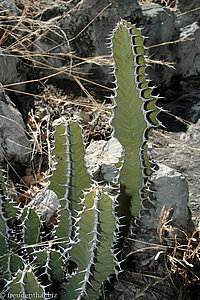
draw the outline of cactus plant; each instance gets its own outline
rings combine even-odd
[[[94,277],[93,275],[96,271],[99,277],[98,285],[109,276],[108,275],[114,272],[115,262],[116,258],[114,252],[114,241],[117,219],[114,212],[115,208],[115,196],[111,195],[111,187],[107,186],[100,187],[96,182],[92,183],[84,163],[84,146],[82,142],[81,129],[77,123],[73,122],[65,123],[65,125],[61,124],[57,126],[58,133],[63,126],[62,134],[58,136],[56,133],[56,138],[60,145],[55,148],[55,152],[60,154],[60,146],[66,144],[66,159],[69,163],[67,169],[66,180],[67,184],[65,193],[60,201],[65,201],[64,210],[68,210],[68,224],[71,224],[73,229],[69,231],[68,236],[71,240],[70,244],[66,245],[66,249],[69,253],[69,261],[76,263],[77,270],[74,271],[74,275],[68,277],[68,284],[65,289],[60,294],[60,299],[75,299],[86,294],[90,297],[96,293],[97,298],[99,290],[90,286],[90,282]],[[60,215],[59,225],[57,229],[61,226],[66,226],[66,220]],[[56,235],[59,239],[63,237],[63,231],[56,229]],[[51,183],[50,188],[54,189],[54,184]],[[102,258],[105,260],[104,264],[101,263]],[[54,181],[54,174],[51,180]],[[100,268],[101,272],[97,269]]]
[[[1,275],[4,279],[4,291],[11,294],[34,293],[43,294],[43,299],[50,299],[50,292],[55,292],[54,285],[59,285],[60,289],[56,291],[56,299],[82,299],[86,296],[90,299],[98,298],[99,288],[102,282],[110,278],[111,274],[121,271],[118,240],[122,230],[122,222],[120,217],[124,214],[123,208],[129,203],[128,208],[131,217],[136,217],[141,209],[141,204],[147,196],[148,187],[147,180],[152,172],[148,158],[146,143],[151,129],[158,125],[157,116],[159,111],[156,105],[157,98],[152,96],[152,90],[148,85],[145,72],[145,61],[143,39],[140,30],[130,23],[121,20],[112,33],[110,45],[114,64],[114,73],[116,86],[112,109],[113,113],[112,123],[114,127],[114,133],[124,148],[123,168],[121,164],[114,184],[101,184],[90,178],[86,168],[84,158],[85,152],[82,134],[82,129],[76,122],[64,120],[57,125],[55,132],[54,151],[56,164],[52,171],[48,188],[57,194],[59,203],[58,208],[54,213],[54,221],[51,228],[52,234],[47,240],[43,239],[41,233],[41,220],[34,208],[34,199],[29,203],[21,207],[6,197],[6,190],[2,171],[0,175],[2,182],[0,209],[0,236],[1,244],[0,255]],[[16,239],[16,225],[22,234]],[[130,225],[128,220],[126,226]]]
[[[147,179],[152,173],[147,153],[147,148],[146,143],[150,132],[152,128],[158,125],[157,115],[159,110],[156,105],[157,97],[151,96],[152,88],[149,87],[145,72],[146,63],[145,62],[143,39],[140,28],[138,29],[130,23],[122,20],[115,29],[112,35],[111,44],[111,48],[115,69],[114,73],[116,84],[114,100],[114,117],[112,123],[115,129],[115,135],[123,146],[125,155],[124,164],[120,176],[120,181],[124,192],[122,197],[128,197],[130,202],[130,207],[131,215],[136,217],[141,209],[141,200],[146,198],[145,192]]]

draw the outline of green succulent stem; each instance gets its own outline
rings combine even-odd
[[[146,143],[151,129],[158,125],[157,116],[159,109],[155,106],[157,98],[152,96],[152,90],[148,85],[148,81],[145,72],[144,41],[143,37],[140,30],[130,23],[122,20],[117,26],[113,32],[112,39],[112,45],[111,49],[115,70],[116,85],[114,102],[115,106],[114,113],[114,117],[112,121],[115,131],[115,135],[118,139],[124,148],[124,162],[120,177],[121,188],[123,192],[121,196],[130,208],[131,216],[136,217],[141,209],[141,190],[145,188],[146,178],[151,175],[152,171],[150,165],[147,153]],[[123,202],[122,198],[119,202]]]

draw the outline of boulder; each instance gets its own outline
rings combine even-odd
[[[107,183],[115,182],[118,171],[117,167],[114,165],[119,162],[122,157],[123,152],[123,148],[119,142],[115,137],[113,137],[108,141],[103,141],[105,140],[97,141],[96,141],[90,144],[86,149],[85,161],[89,172],[95,180],[109,182]]]
[[[162,164],[158,164],[158,168],[151,177],[152,187],[154,189],[153,196],[151,200],[151,206],[148,211],[143,211],[142,217],[138,221],[138,225],[134,229],[134,234],[132,239],[130,237],[132,250],[134,254],[133,258],[135,262],[135,267],[138,272],[142,270],[143,274],[153,271],[160,274],[169,274],[163,261],[162,253],[166,253],[167,249],[171,250],[175,245],[175,235],[177,240],[181,241],[181,238],[185,238],[183,231],[189,232],[188,231],[190,219],[190,214],[188,208],[188,187],[187,182],[181,173],[177,172],[173,169]],[[166,289],[172,288],[171,292],[175,294],[165,298],[170,300],[170,297],[177,300],[176,289],[173,289],[169,281],[164,279],[163,284],[169,287]],[[157,288],[162,290],[163,290],[163,287]]]
[[[151,218],[156,219],[154,218],[159,218],[161,211],[164,206],[166,211],[171,207],[172,209],[170,215],[170,217],[172,220],[171,224],[179,228],[183,229],[187,229],[190,220],[190,216],[188,206],[189,194],[188,189],[188,185],[186,180],[181,173],[178,172],[173,169],[161,164],[158,165],[158,170],[154,172],[151,178],[155,192],[154,191],[155,204],[154,213],[151,212]],[[154,225],[157,226],[157,224]]]
[[[138,25],[138,27],[143,26],[144,28],[144,34],[149,36],[149,43],[154,44],[169,40],[170,40],[174,32],[174,12],[155,4],[140,6],[137,1],[125,0],[122,7],[121,1],[116,1],[106,9],[103,13],[96,17],[108,4],[107,1],[94,1],[90,0],[83,3],[60,21],[60,26],[69,38],[69,43],[73,52],[77,54],[80,57],[85,57],[110,55],[110,50],[107,45],[109,37],[118,22],[122,19],[124,19]],[[89,74],[87,77],[102,84],[110,84],[113,82],[113,78],[110,72],[110,67],[105,65],[98,66],[94,64],[85,64],[79,71]],[[164,72],[156,81],[156,74],[153,78],[159,86],[167,80],[166,84],[169,84],[170,79],[166,79],[167,75],[163,76]],[[87,26],[89,22],[94,19],[90,26],[79,35],[80,31]],[[170,50],[166,50],[166,56],[172,58],[173,54]],[[168,71],[173,73],[172,70]]]
[[[41,22],[38,28],[38,31],[40,26],[40,31],[35,40],[33,48],[33,52],[40,53],[42,54],[34,57],[35,66],[39,68],[41,74],[43,73],[49,75],[54,74],[53,80],[57,81],[61,79],[72,78],[69,75],[70,72],[69,67],[71,62],[72,62],[71,58],[72,50],[69,44],[68,39],[68,32],[65,33],[62,27],[57,24],[60,19],[63,15],[65,11],[64,7],[61,3],[60,5],[55,5],[46,9],[40,16]],[[45,24],[45,26],[42,25]]]
[[[48,22],[52,29],[51,32],[48,30],[42,34],[43,38],[39,40],[39,46],[42,50],[44,46],[44,51],[48,49],[54,48],[54,51],[59,50],[60,46],[56,47],[52,47],[52,42],[57,43],[57,39],[62,38],[61,51],[67,54],[70,52],[81,58],[91,57],[108,54],[107,41],[108,36],[111,32],[116,24],[124,14],[126,10],[129,15],[134,11],[136,17],[137,11],[141,9],[136,0],[126,0],[121,6],[121,1],[117,0],[101,14],[97,17],[98,14],[110,4],[106,0],[96,1],[88,0],[90,1],[73,1],[73,3],[66,3],[66,5],[56,5],[43,11],[40,16],[40,20]],[[100,83],[108,83],[113,78],[107,74],[110,71],[108,66],[98,66],[92,63],[88,64],[82,64],[74,69],[72,75],[80,75],[81,74],[74,72],[83,72],[88,75],[82,75],[81,76],[95,80],[95,79]],[[60,68],[65,62],[65,66],[68,67],[72,64],[76,64],[77,60],[73,58],[72,60],[67,57],[62,56],[60,60],[54,59],[53,65],[53,69]],[[54,38],[49,39],[48,35],[56,31],[54,30],[59,30],[59,35],[54,35]],[[69,72],[59,74],[59,78],[66,79]],[[95,19],[87,29],[83,30],[92,19]],[[44,72],[47,73],[52,71],[50,70]]]
[[[48,190],[46,187],[43,191],[38,193],[34,199],[33,207],[39,218],[40,218],[44,221],[48,221],[53,214],[58,210],[59,205],[59,201],[57,195],[52,190]]]
[[[22,117],[20,113],[10,99],[0,87],[0,165],[4,164],[5,159],[12,164],[20,164],[24,166],[30,164],[30,154],[32,150],[30,146],[29,140],[26,135],[25,128]]]
[[[136,24],[143,28],[142,34],[147,37],[144,42],[146,47],[149,47],[146,52],[147,56],[153,61],[171,62],[175,62],[175,57],[173,49],[169,45],[155,46],[166,42],[175,40],[174,36],[178,34],[175,25],[176,17],[174,11],[171,10],[153,3],[141,6],[142,10],[142,14]],[[160,90],[164,90],[165,88],[170,86],[172,79],[176,72],[174,68],[169,68],[160,64],[153,63],[147,68],[147,72],[150,79],[153,80],[156,85]],[[134,24],[133,20],[131,20]]]
[[[183,24],[180,28],[179,35],[179,39],[183,40],[185,42],[180,42],[178,46],[174,45],[172,48],[173,53],[174,53],[176,65],[175,64],[176,70],[174,75],[183,77],[184,78],[195,76],[198,76],[200,73],[200,31],[199,22],[197,18],[191,18],[191,23],[187,25],[184,24],[187,22],[182,22]]]

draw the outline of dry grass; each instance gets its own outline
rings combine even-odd
[[[167,251],[158,252],[155,258],[156,260],[162,252],[166,255],[168,262],[169,270],[172,274],[177,273],[182,277],[185,286],[189,286],[195,282],[200,281],[200,230],[199,223],[194,230],[190,235],[185,231],[171,225],[171,219],[169,219],[170,211],[174,208],[170,208],[166,211],[164,206],[158,219],[158,239],[161,245],[164,241],[165,232],[167,232],[169,238],[167,239],[170,244],[173,244],[173,246],[168,247]],[[185,237],[181,238],[178,236],[183,236]]]
[[[148,251],[155,251],[154,257],[155,261],[162,255],[166,261],[166,269],[170,274],[174,274],[178,278],[182,279],[185,292],[192,288],[194,284],[200,284],[200,221],[191,234],[189,234],[185,231],[171,225],[172,219],[170,218],[170,214],[173,209],[171,206],[167,211],[164,206],[161,211],[160,216],[155,220],[158,222],[157,229],[157,234],[158,244],[154,244],[146,242],[139,241],[133,238],[129,238],[134,242],[138,242],[141,244],[143,243],[149,246],[130,252],[127,257],[142,253],[146,253]],[[141,273],[140,276],[148,276],[145,274]],[[155,276],[148,274],[149,277],[153,278]],[[157,283],[160,281],[158,279]]]
[[[104,13],[104,12],[111,4],[108,5],[101,10],[75,37],[68,39],[65,33],[57,25],[62,17],[58,17],[51,19],[46,22],[38,20],[33,18],[38,11],[43,8],[45,2],[37,1],[33,3],[30,1],[16,1],[16,5],[24,10],[21,16],[14,16],[5,11],[0,13],[0,46],[8,53],[4,55],[14,55],[22,59],[28,66],[32,67],[36,70],[50,70],[52,74],[31,80],[17,83],[17,85],[25,84],[29,85],[34,82],[43,82],[52,77],[62,74],[75,79],[82,88],[83,86],[81,80],[93,84],[105,89],[109,89],[107,87],[86,79],[80,71],[80,67],[84,64],[108,65],[112,64],[109,57],[104,56],[83,58],[77,56],[73,53],[69,52],[59,51],[63,45],[68,44],[73,40],[80,36],[95,20],[99,16]],[[42,37],[50,40],[48,41],[53,45],[48,50],[40,48],[38,43]],[[161,64],[174,69],[173,62],[165,62],[148,59],[147,63],[154,64]],[[7,84],[2,87],[6,90],[26,94],[25,92],[15,90],[16,84]],[[58,58],[60,61],[67,62],[65,66],[58,68],[54,66],[53,61]],[[84,89],[83,92],[88,96],[89,92]],[[81,0],[74,8],[81,4]],[[27,96],[32,94],[27,92]],[[62,41],[60,44],[57,40]]]
[[[47,76],[24,82],[19,82],[18,85],[26,83],[27,85],[37,81],[44,81],[52,77],[63,73],[67,77],[72,77],[76,80],[80,81],[85,81],[99,86],[106,89],[106,87],[90,81],[84,78],[78,68],[84,64],[110,65],[110,61],[108,57],[104,56],[81,58],[68,51],[58,52],[63,46],[68,44],[82,34],[94,21],[98,16],[104,13],[104,11],[112,4],[109,4],[74,37],[69,40],[64,32],[58,27],[57,22],[64,16],[53,18],[46,22],[33,19],[29,12],[28,8],[25,6],[21,16],[14,16],[5,11],[0,14],[0,31],[1,35],[0,42],[0,46],[6,51],[8,56],[11,54],[23,59],[26,63],[29,66],[39,70],[50,70],[51,74]],[[47,50],[40,47],[38,43],[42,38],[48,39],[52,46]],[[67,62],[67,65],[59,68],[55,67],[53,61],[58,58],[60,61]],[[9,85],[4,85],[3,89],[17,92],[13,87],[17,84],[11,84]],[[31,2],[27,2],[32,6]],[[85,93],[88,97],[88,92]],[[58,39],[61,43],[57,42]]]

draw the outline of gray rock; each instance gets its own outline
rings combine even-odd
[[[193,124],[189,126],[187,131],[186,134],[188,144],[190,144],[194,149],[195,151],[195,146],[197,151],[199,150],[200,138],[200,119],[199,119],[196,124]],[[198,107],[194,107],[194,112],[195,110],[198,114],[199,113],[200,107],[199,105]]]
[[[4,51],[1,47],[0,49],[0,67],[1,65],[0,72],[0,81],[3,85],[7,85],[11,84],[25,81],[26,77],[25,74],[25,67],[20,59],[6,51]],[[25,84],[19,84],[21,85],[16,85],[8,86],[9,89],[23,91],[25,90]]]
[[[177,75],[184,78],[190,75],[195,75],[199,74],[198,67],[194,67],[194,59],[199,60],[195,57],[194,52],[198,56],[199,51],[198,46],[199,32],[191,24],[198,22],[198,18],[194,15],[190,22],[187,21],[188,15],[184,15],[180,18],[177,16],[175,11],[153,3],[145,5],[139,6],[137,1],[124,1],[122,6],[120,1],[115,1],[115,4],[110,6],[103,14],[96,18],[90,26],[80,34],[77,38],[73,39],[89,22],[90,20],[94,19],[97,15],[107,4],[105,1],[94,1],[90,0],[83,3],[60,21],[59,25],[68,36],[71,48],[78,56],[82,57],[108,55],[110,52],[106,47],[107,38],[112,31],[118,21],[122,18],[127,20],[144,28],[142,33],[149,37],[144,43],[148,46],[187,38],[188,36],[196,38],[197,42],[190,41],[172,44],[167,44],[149,49],[146,54],[153,60],[172,62],[176,63],[176,69],[168,68],[161,65],[155,64],[148,68],[148,73],[151,79],[153,79],[158,87],[164,90],[171,85],[173,77]],[[108,73],[109,70],[107,66],[96,66],[93,64],[87,64],[80,70],[91,74],[90,78],[95,79],[105,84],[112,82],[113,78]],[[184,30],[184,19],[190,29],[187,36],[183,34]],[[190,56],[188,48],[193,49]],[[193,59],[193,63],[191,60],[191,55]],[[187,73],[190,68],[190,74]]]
[[[59,201],[57,196],[56,193],[51,190],[48,190],[46,187],[43,191],[38,193],[34,199],[33,207],[38,216],[38,217],[42,218],[43,221],[48,221],[54,212],[58,209],[59,205]]]
[[[92,143],[87,147],[86,152],[85,159],[87,167],[89,172],[95,180],[99,181],[102,180],[108,182],[115,182],[118,170],[115,164],[117,164],[122,156],[123,152],[123,148],[119,142],[115,137],[113,137],[108,141],[96,141]]]
[[[142,218],[142,222],[146,228],[150,227],[156,229],[157,227],[157,223],[155,219],[159,218],[161,212],[164,205],[166,212],[171,206],[173,209],[170,215],[173,221],[172,224],[175,226],[186,229],[189,221],[188,198],[188,185],[184,177],[173,169],[159,163],[159,169],[153,173],[151,180],[153,183],[153,188],[155,191],[152,203],[145,201],[144,206],[147,209],[148,213],[141,211]],[[117,179],[118,171],[115,164],[119,162],[123,154],[123,148],[119,142],[114,136],[108,142],[104,141],[97,141],[90,144],[86,150],[85,160],[90,174],[92,175],[95,180],[100,180],[108,182],[115,182]]]
[[[200,28],[198,24],[198,20],[194,21],[196,22],[191,23],[188,25],[180,28],[180,39],[187,40],[187,41],[180,43],[179,43],[178,47],[173,46],[173,48],[177,63],[176,64],[176,70],[175,75],[181,75],[182,78],[186,78],[192,76],[196,76],[200,74]]]
[[[182,174],[162,164],[159,164],[159,169],[153,173],[151,179],[153,183],[155,191],[154,195],[155,199],[155,209],[151,211],[151,218],[156,219],[154,218],[159,218],[161,212],[164,205],[166,212],[172,206],[172,210],[170,216],[172,220],[173,225],[183,229],[187,229],[189,221],[189,215],[188,204],[189,196],[188,189],[188,185],[185,179]]]
[[[189,207],[192,214],[192,218],[195,223],[199,220],[200,214],[200,200],[199,187],[200,183],[199,170],[200,150],[199,152],[200,139],[199,122],[195,126],[195,124],[188,126],[188,130],[185,132],[179,133],[181,132],[164,132],[168,138],[162,137],[157,134],[153,135],[152,141],[154,140],[158,143],[159,147],[153,147],[151,152],[151,156],[156,163],[163,163],[167,166],[181,173],[186,179],[188,183],[189,193]]]
[[[5,0],[0,3],[0,8],[4,13],[6,9],[6,14],[8,11],[10,15],[11,14],[15,16],[20,16],[22,12],[15,4],[12,0]]]
[[[57,4],[39,13],[37,17],[46,25],[41,28],[40,36],[35,37],[33,52],[40,52],[54,54],[48,57],[39,56],[35,57],[39,67],[41,63],[48,66],[46,70],[42,68],[41,73],[49,74],[56,73],[70,67],[70,64],[76,64],[76,59],[71,60],[67,54],[72,53],[82,58],[94,56],[109,55],[110,51],[107,47],[108,37],[117,23],[122,18],[144,28],[142,33],[149,37],[145,42],[146,47],[162,43],[179,40],[194,39],[172,44],[167,44],[151,48],[147,51],[147,55],[153,60],[172,62],[176,62],[175,69],[164,67],[158,64],[154,64],[146,70],[150,77],[154,81],[161,91],[165,91],[172,83],[174,77],[186,78],[190,76],[197,76],[200,72],[200,62],[199,52],[200,36],[198,10],[188,14],[178,15],[187,4],[179,2],[177,11],[152,3],[145,5],[139,5],[137,0],[124,0],[122,5],[120,0],[117,0],[104,11],[103,10],[109,3],[105,0],[89,0],[87,1],[75,1],[64,4]],[[103,84],[111,84],[113,77],[109,72],[111,67],[104,65],[98,66],[92,63],[89,64],[82,64],[73,71],[81,72],[81,76]],[[56,75],[55,80],[71,78],[68,71]],[[15,14],[13,4],[11,0],[6,0],[2,2],[7,6],[11,13]],[[194,0],[190,5],[190,9],[198,7]],[[59,57],[59,53],[66,54],[66,56]]]
[[[5,160],[5,158],[11,163],[25,165],[29,165],[30,161],[30,154],[32,150],[28,139],[25,132],[25,128],[22,117],[20,113],[16,108],[4,91],[0,87],[0,163],[3,164]]]
[[[165,8],[153,3],[142,6],[142,16],[140,17],[139,24],[143,29],[141,33],[147,37],[145,41],[145,46],[149,47],[160,44],[165,42],[174,40],[174,35],[177,34],[175,26],[175,15],[173,11],[167,8]],[[164,67],[158,64],[150,64],[152,65],[146,69],[150,79],[155,81],[156,85],[160,88],[168,87],[170,85],[172,77],[175,75],[175,69],[171,68]],[[170,62],[174,62],[175,56],[173,50],[167,45],[165,46],[161,46],[150,48],[146,53],[149,58],[156,61]]]

